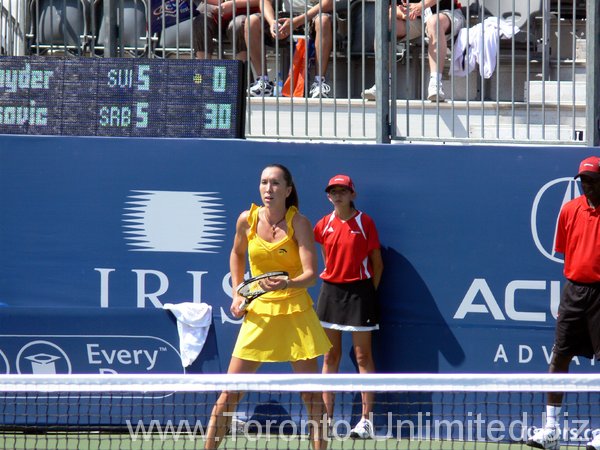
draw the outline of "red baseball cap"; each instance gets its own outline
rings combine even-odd
[[[600,158],[595,156],[584,159],[580,164],[578,174],[574,177],[577,178],[582,175],[586,175],[596,177],[600,176]]]
[[[328,184],[325,190],[327,193],[332,188],[336,186],[344,187],[348,189],[352,192],[355,192],[353,181],[349,176],[340,174],[336,175],[330,179]]]

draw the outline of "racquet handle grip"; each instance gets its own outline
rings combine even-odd
[[[250,303],[250,300],[246,299],[245,299],[242,303],[239,308],[240,311],[245,311]]]

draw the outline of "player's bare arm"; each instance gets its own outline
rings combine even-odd
[[[372,265],[373,271],[373,276],[372,278],[375,289],[377,289],[380,283],[383,271],[383,262],[381,254],[381,250],[379,248],[371,251],[369,255],[369,259]]]
[[[231,283],[233,288],[232,293],[232,303],[230,307],[231,313],[236,317],[240,317],[244,314],[239,310],[239,306],[243,303],[244,299],[235,292],[235,287],[239,285],[244,280],[244,276],[246,264],[246,255],[248,247],[248,240],[247,236],[249,229],[248,219],[249,211],[244,211],[238,218],[236,224],[236,231],[232,248],[230,255],[230,263]]]

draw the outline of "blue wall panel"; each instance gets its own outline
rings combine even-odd
[[[556,310],[563,280],[560,256],[551,254],[557,216],[563,201],[577,195],[580,188],[572,178],[582,158],[597,153],[596,149],[574,148],[312,144],[203,140],[68,138],[11,136],[0,139],[0,301],[5,305],[4,316],[15,307],[54,308],[67,333],[70,327],[60,308],[88,308],[90,317],[101,312],[160,307],[163,302],[203,301],[213,305],[216,362],[200,371],[226,369],[239,325],[227,315],[230,298],[228,256],[238,213],[257,201],[260,170],[271,161],[285,164],[292,170],[300,195],[300,210],[314,222],[331,209],[322,189],[331,175],[346,172],[354,178],[358,190],[357,206],[375,218],[383,247],[385,270],[380,291],[383,315],[381,330],[375,336],[376,364],[382,372],[545,372],[551,349]],[[573,363],[573,371],[595,371],[592,361],[582,359]],[[14,356],[22,342],[9,351],[10,342],[2,337],[0,349]],[[288,371],[288,365],[271,365],[262,370]],[[38,333],[37,319],[29,322],[31,334]],[[344,371],[353,371],[349,357],[345,359]],[[92,366],[79,371],[97,371]]]

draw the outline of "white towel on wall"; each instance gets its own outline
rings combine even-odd
[[[177,320],[177,326],[180,342],[180,354],[183,368],[190,366],[196,359],[201,352],[205,343],[210,327],[212,320],[212,307],[205,303],[199,303],[186,302],[177,304],[167,303],[163,305],[163,309],[170,310]]]
[[[487,79],[491,77],[496,67],[498,41],[498,37],[507,39],[512,37],[519,32],[519,28],[515,26],[513,27],[512,23],[495,17],[489,17],[480,23],[468,29],[464,28],[460,30],[455,43],[452,59],[452,68],[454,76],[466,76],[475,69],[476,64],[479,64],[480,74]]]

